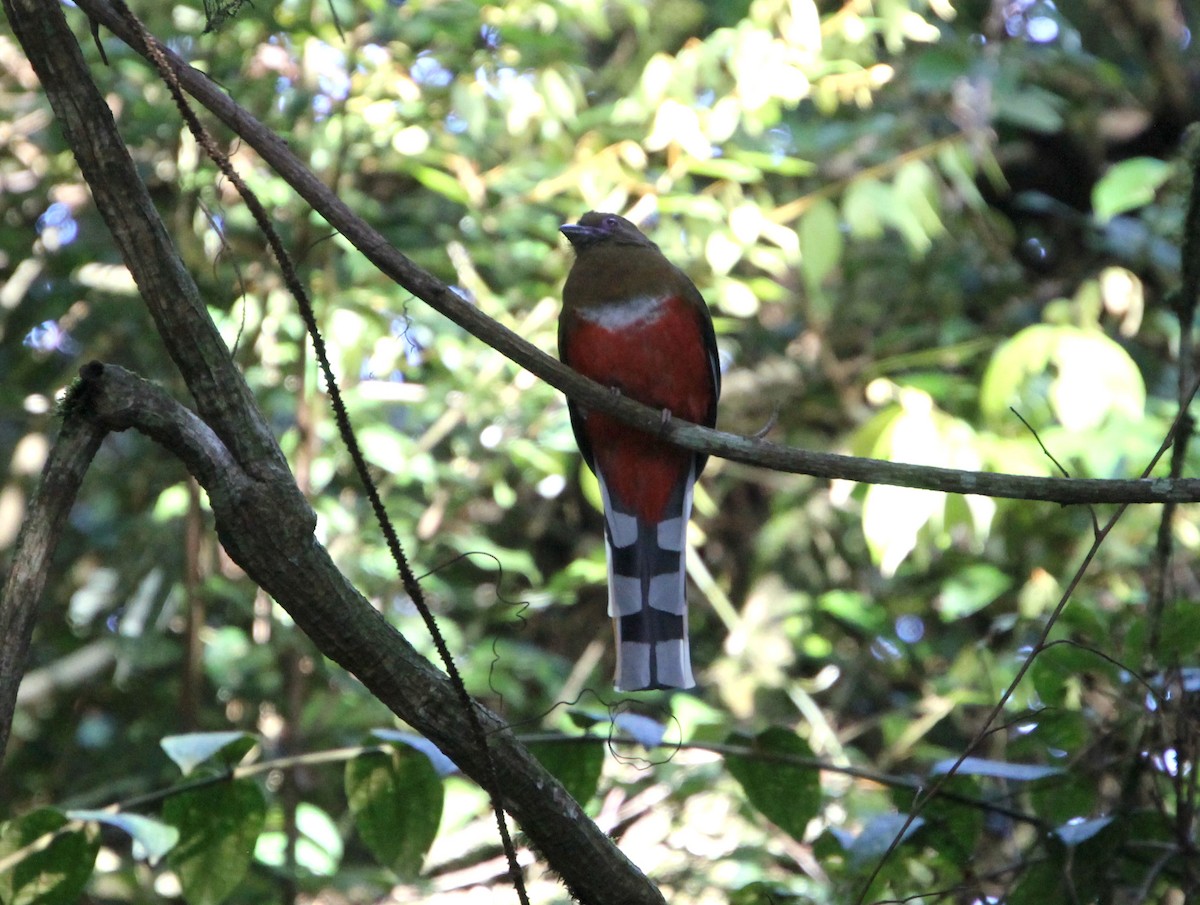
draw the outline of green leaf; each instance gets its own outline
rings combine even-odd
[[[595,795],[603,767],[605,751],[604,746],[599,740],[591,739],[584,742],[568,738],[561,742],[546,741],[529,743],[527,747],[541,763],[566,789],[571,796],[581,805],[585,804]]]
[[[751,805],[794,838],[802,841],[808,822],[817,814],[821,801],[818,770],[811,766],[802,766],[777,760],[779,756],[810,759],[814,756],[807,743],[793,732],[773,726],[752,739],[737,732],[729,737],[728,744],[748,746],[752,749],[751,755],[729,754],[725,757],[726,767],[738,782]]]
[[[1103,663],[1091,652],[1073,645],[1057,644],[1042,651],[1035,660],[1030,670],[1030,674],[1035,690],[1044,704],[1049,707],[1076,706],[1082,680],[1085,674]]]
[[[701,159],[693,157],[684,159],[684,164],[689,172],[695,175],[710,178],[750,184],[760,182],[763,174],[754,166],[734,159],[718,158]]]
[[[362,755],[347,763],[345,774],[346,796],[360,837],[378,861],[402,878],[411,879],[418,876],[425,856],[436,835],[442,812],[444,792],[442,783],[428,757],[405,746],[386,753],[374,752]]]
[[[243,732],[232,731],[228,732],[194,733],[164,737],[160,742],[162,749],[179,767],[184,776],[190,775],[195,768],[206,761],[217,758],[222,766],[230,768],[238,764],[257,742],[256,736]]]
[[[433,167],[422,165],[412,167],[412,175],[426,187],[450,200],[466,206],[469,202],[469,197],[467,192],[455,177]]]
[[[820,609],[834,617],[858,628],[867,633],[874,634],[885,630],[888,624],[888,615],[885,607],[880,606],[876,600],[865,594],[854,591],[835,589],[822,594],[817,602]]]
[[[236,889],[246,872],[265,820],[266,802],[258,785],[250,780],[239,780],[181,793],[169,798],[164,804],[163,817],[179,831],[180,843],[169,853],[168,862],[178,875],[188,905],[217,905]]]
[[[921,160],[914,160],[903,165],[897,173],[894,182],[896,196],[900,203],[899,207],[908,212],[925,236],[939,235],[945,231],[938,208],[939,186],[931,168]]]
[[[863,239],[877,239],[883,237],[886,214],[895,201],[891,187],[874,179],[866,178],[858,178],[850,183],[843,195],[842,204],[842,214],[853,236]]]
[[[975,563],[958,571],[946,581],[936,601],[936,607],[943,621],[949,622],[971,615],[989,605],[1012,586],[1012,579],[993,565],[986,563]]]
[[[1184,662],[1200,649],[1200,609],[1193,600],[1175,600],[1163,610],[1157,651],[1152,652],[1161,663],[1173,663]]]
[[[134,840],[134,856],[144,858],[153,866],[179,841],[179,833],[177,829],[158,820],[135,814],[117,813],[95,810],[72,810],[66,812],[69,818],[83,821],[104,823],[122,830]]]
[[[812,205],[799,220],[798,231],[801,253],[801,269],[809,286],[818,286],[841,262],[844,244],[837,210],[833,203],[826,199],[821,199]]]
[[[1103,225],[1115,216],[1146,205],[1152,202],[1158,189],[1169,179],[1172,173],[1171,165],[1159,159],[1150,157],[1136,157],[1118,162],[1108,169],[1092,188],[1092,205],[1095,218]]]
[[[994,420],[1009,417],[1008,407],[1013,406],[1037,426],[1036,410],[1048,406],[1058,422],[1074,432],[1095,428],[1111,415],[1140,419],[1145,405],[1145,388],[1140,371],[1128,352],[1103,333],[1070,325],[1038,324],[1024,329],[1000,346],[989,361],[980,387],[980,405],[985,417]]]
[[[83,888],[92,874],[100,842],[98,834],[83,829],[59,833],[44,848],[26,855],[10,869],[0,874],[0,902],[10,905],[68,905],[78,901]],[[58,811],[47,808],[34,811],[0,825],[0,861],[49,833],[54,833],[67,824],[67,818]]]

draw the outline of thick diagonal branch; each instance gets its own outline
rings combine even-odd
[[[159,388],[121,368],[93,363],[82,370],[81,402],[94,420],[108,429],[134,428],[152,437],[180,458],[208,493],[222,543],[237,562],[284,607],[322,652],[352,672],[386,705],[438,745],[468,775],[479,778],[486,770],[484,755],[471,739],[469,721],[452,686],[346,580],[314,537],[273,532],[278,507],[273,494],[239,470],[217,437],[197,418]],[[662,903],[660,895],[514,737],[501,719],[479,704],[474,707],[489,736],[491,752],[507,809],[582,901],[596,903]]]

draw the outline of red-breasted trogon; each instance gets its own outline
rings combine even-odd
[[[577,253],[564,287],[559,337],[560,358],[573,369],[622,394],[677,417],[708,426],[715,425],[720,376],[714,331],[708,307],[691,280],[627,219],[610,213],[590,212],[561,229]],[[609,613],[614,622],[617,647],[616,688],[623,691],[692,687],[684,572],[685,538],[692,502],[692,488],[707,459],[570,402],[571,424],[583,457],[597,477],[604,501],[609,581]]]

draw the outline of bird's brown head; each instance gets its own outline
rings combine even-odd
[[[632,246],[657,248],[632,222],[618,215],[610,213],[592,211],[583,215],[576,224],[566,224],[560,228],[578,254],[593,247]]]

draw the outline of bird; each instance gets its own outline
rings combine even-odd
[[[711,314],[698,288],[635,224],[617,214],[592,211],[561,228],[576,254],[564,285],[558,337],[560,359],[571,368],[617,393],[661,410],[665,422],[672,416],[714,427],[721,381],[718,353]],[[567,400],[572,429],[585,462],[598,479],[603,501],[608,579],[608,613],[613,621],[617,652],[615,686],[618,691],[692,688],[695,684],[691,663],[684,575],[686,531],[691,512],[693,487],[708,457],[674,446],[663,439]]]

